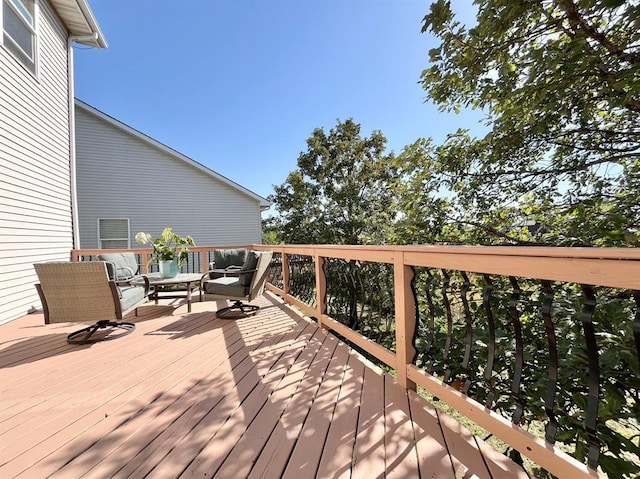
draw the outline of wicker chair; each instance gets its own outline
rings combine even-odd
[[[144,286],[119,286],[109,278],[105,262],[98,261],[94,262],[54,262],[33,264],[40,283],[35,285],[42,303],[45,319],[45,324],[81,321],[96,321],[96,323],[67,335],[67,342],[74,344],[83,344],[121,337],[130,333],[136,328],[134,323],[119,321],[129,312],[147,300],[149,285],[147,277]]]
[[[216,314],[217,318],[229,319],[247,316],[255,313],[259,310],[259,306],[244,303],[243,300],[249,302],[263,293],[273,253],[269,252],[262,252],[248,251],[245,262],[240,269],[234,269],[232,275],[211,279],[211,272],[207,272],[202,276],[200,284],[200,301],[225,299],[234,301],[233,305],[217,310]]]

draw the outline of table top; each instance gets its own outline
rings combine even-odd
[[[145,275],[149,280],[150,285],[168,285],[197,282],[201,279],[202,275],[198,273],[181,273],[174,277],[170,278],[162,278],[160,273],[150,273]],[[137,284],[143,284],[144,280],[142,278],[132,281],[132,283]]]

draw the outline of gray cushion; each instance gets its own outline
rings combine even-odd
[[[242,297],[246,296],[248,293],[248,288],[240,285],[238,277],[231,277],[222,277],[204,282],[203,286],[205,291],[210,294],[214,294],[223,296]]]
[[[250,286],[252,280],[257,266],[259,256],[257,252],[253,251],[249,251],[247,254],[246,259],[240,271],[239,277],[239,281],[240,285],[245,286]],[[247,273],[242,273],[245,271],[251,271]]]
[[[100,254],[96,257],[101,261],[107,262],[107,268],[109,273],[110,279],[118,281],[129,279],[138,274],[139,267],[134,253],[106,253],[104,254]],[[115,273],[113,270],[113,266],[115,266]]]
[[[121,307],[123,313],[125,312],[134,306],[145,297],[145,291],[143,287],[135,286],[128,286],[126,287],[121,287],[119,288]]]
[[[217,269],[222,269],[226,268],[230,266],[242,266],[245,260],[247,253],[247,249],[230,249],[228,250],[214,250],[214,267]]]

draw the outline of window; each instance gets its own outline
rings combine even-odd
[[[98,219],[98,238],[99,248],[106,249],[126,249],[130,248],[130,237],[129,218],[108,218],[106,219]]]
[[[2,21],[2,45],[8,50],[26,67],[33,73],[35,73],[36,40],[36,0],[2,0],[2,8],[0,12],[0,16]]]

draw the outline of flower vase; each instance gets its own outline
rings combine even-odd
[[[163,279],[176,277],[181,269],[178,266],[177,261],[173,260],[167,261],[159,261],[159,268],[160,274]]]

